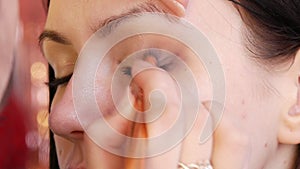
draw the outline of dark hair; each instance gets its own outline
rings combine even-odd
[[[255,58],[257,58],[267,64],[278,64],[288,62],[294,60],[296,54],[300,48],[300,0],[228,0],[233,2],[236,6],[239,11],[242,18],[247,28],[246,37],[249,43],[247,46],[248,50],[252,53]],[[300,145],[298,145],[297,154],[296,160],[294,166],[295,169],[300,169]]]
[[[293,60],[294,57],[300,46],[300,0],[230,0],[236,5],[240,13],[242,18],[248,29],[246,33],[247,39],[249,43],[247,47],[254,57],[261,59],[274,63],[273,60],[277,63],[281,63],[285,61]]]
[[[300,47],[300,0],[228,0],[234,3],[239,11],[244,22],[248,28],[246,34],[248,42],[250,42],[247,47],[254,57],[273,63],[275,60],[277,64],[286,61],[293,60],[296,53]],[[53,134],[50,130],[50,169],[59,169]],[[54,95],[56,89],[50,89],[50,103]],[[54,78],[53,70],[50,68],[49,79]],[[300,161],[298,156],[295,166],[296,169]],[[297,152],[300,152],[300,147]],[[47,4],[49,7],[49,0]]]

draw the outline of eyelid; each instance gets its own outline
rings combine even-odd
[[[51,66],[55,71],[55,76],[57,77],[61,77],[70,74],[72,71],[73,73],[74,66],[78,55],[76,51],[73,47],[74,46],[60,44],[52,41],[45,41],[43,44],[44,51],[44,55],[46,59]]]
[[[64,61],[59,62],[61,63],[51,63],[49,62],[52,68],[54,69],[55,73],[55,77],[60,78],[64,77],[65,75],[69,75],[73,72],[75,65],[76,64],[72,61],[68,62]]]

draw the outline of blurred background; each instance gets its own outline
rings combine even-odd
[[[16,7],[11,0],[0,0],[0,14],[3,17],[3,9],[10,7],[17,8],[18,14],[16,36],[14,40],[14,51],[13,49],[14,62],[5,63],[7,54],[0,53],[0,60],[3,64],[0,73],[0,82],[4,82],[8,71],[4,71],[8,69],[12,69],[10,77],[5,89],[5,97],[1,100],[0,113],[0,169],[43,169],[48,168],[49,141],[48,120],[48,89],[46,83],[48,80],[48,66],[39,49],[38,38],[43,29],[46,17],[46,12],[42,0],[15,0],[19,3]],[[7,25],[0,16],[0,34],[6,43],[7,39],[5,29]],[[2,51],[8,48],[5,43],[0,43],[0,50]],[[11,64],[11,68],[4,66]]]

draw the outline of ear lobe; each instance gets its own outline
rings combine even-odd
[[[297,83],[297,95],[295,101],[295,102],[290,108],[288,112],[284,112],[282,115],[280,124],[279,129],[278,140],[280,143],[287,144],[299,144],[300,142],[300,74],[298,74],[298,75],[294,73],[294,77],[297,76],[296,85]],[[299,50],[295,57],[295,60],[291,68],[292,69],[294,69],[294,72],[300,72],[300,53]]]
[[[299,105],[295,105],[293,106],[292,106],[288,113],[286,113],[283,115],[279,129],[278,140],[280,143],[287,144],[299,144],[300,142],[300,107]]]
[[[187,6],[189,2],[189,0],[161,0],[161,2],[167,6],[173,13],[174,14],[179,17],[181,17],[185,16],[185,11]]]
[[[300,75],[298,75],[297,84],[297,94],[295,104],[291,106],[288,112],[284,112],[282,115],[280,124],[279,129],[278,139],[280,143],[289,144],[299,144],[300,142]],[[299,58],[298,59],[296,55],[295,63],[297,63]]]

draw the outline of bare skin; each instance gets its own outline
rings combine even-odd
[[[151,158],[137,159],[124,158],[108,152],[97,145],[87,135],[77,119],[73,104],[72,85],[73,78],[68,84],[60,85],[53,101],[49,121],[50,127],[55,134],[59,162],[60,168],[108,168],[112,169],[127,168],[165,168],[176,169],[179,161],[191,163],[210,159],[215,169],[292,169],[296,154],[296,146],[300,141],[300,122],[299,113],[290,113],[298,103],[298,77],[300,70],[299,54],[289,70],[278,72],[269,72],[251,59],[243,46],[243,23],[237,11],[230,2],[213,0],[195,0],[187,1],[153,0],[152,3],[162,10],[188,20],[207,36],[217,51],[223,68],[226,81],[226,99],[223,117],[212,138],[204,144],[198,145],[199,132],[202,128],[209,113],[209,108],[204,105],[200,106],[199,111],[200,116],[195,120],[195,125],[183,142],[165,153]],[[70,42],[66,43],[54,41],[50,37],[46,37],[43,42],[43,49],[45,56],[55,71],[56,78],[60,78],[72,73],[79,53],[88,39],[95,32],[89,28],[100,21],[112,16],[118,15],[147,1],[141,0],[92,0],[88,1],[52,0],[45,29],[57,32]],[[178,91],[172,78],[165,71],[149,70],[135,76],[133,83],[137,89],[141,89],[142,95],[138,91],[133,93],[131,99],[137,109],[143,110],[148,105],[146,97],[152,89],[160,88],[166,92],[170,102],[161,119],[152,124],[142,125],[136,125],[136,128],[129,127],[133,132],[133,137],[152,137],[160,133],[173,122],[169,116],[174,116],[178,99],[177,95]],[[112,74],[119,62],[113,58],[108,58],[98,75],[97,86],[101,86],[97,95],[97,100],[103,107],[103,111],[113,112],[111,116],[106,116],[105,120],[121,133],[132,133],[127,127],[133,124],[119,115],[115,111],[109,91]],[[198,88],[201,93],[199,100],[203,103],[208,103],[212,101],[212,91],[209,77],[202,63],[196,60],[192,56],[183,59],[193,72],[198,83]],[[99,135],[99,139],[107,139],[109,143],[116,145],[121,144],[118,138],[112,138],[108,135]],[[150,56],[144,61],[156,68],[157,62]],[[99,121],[94,129],[102,128]],[[154,83],[159,81],[164,83]]]

